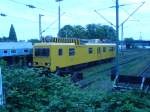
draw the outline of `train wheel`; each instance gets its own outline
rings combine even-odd
[[[58,76],[64,77],[62,76],[64,76],[61,70],[62,69],[57,69],[56,74]]]
[[[71,77],[71,81],[75,83],[83,79],[83,73],[79,72],[74,72]]]

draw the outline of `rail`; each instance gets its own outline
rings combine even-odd
[[[80,80],[82,81],[77,82],[80,88],[85,88],[97,81],[101,79],[100,77],[96,78],[93,76],[93,78],[91,77],[89,77],[93,80],[89,81],[85,80]],[[142,55],[136,56],[132,58],[128,59],[130,58],[127,59],[126,57],[125,59],[123,58],[122,57],[123,60],[119,63],[121,67],[122,66],[131,62],[143,56],[143,53]],[[114,65],[105,69],[94,73],[94,74],[97,73],[102,73],[107,72],[113,69],[115,66]],[[145,54],[147,54],[146,52]],[[114,78],[115,78],[115,77],[114,76]],[[114,85],[115,85],[115,84],[114,83]]]
[[[112,77],[112,80],[114,80],[114,85],[112,86],[116,89],[120,89],[118,90],[122,89],[137,90],[141,90],[147,93],[149,91],[150,85],[150,64],[143,69],[145,70],[141,70],[143,71],[139,73],[138,76],[127,76],[123,75],[115,76]],[[117,81],[116,79],[117,77]]]

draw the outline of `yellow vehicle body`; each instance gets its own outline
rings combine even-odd
[[[38,67],[44,67],[48,68],[51,72],[55,72],[57,69],[58,68],[64,68],[78,65],[85,64],[98,61],[114,58],[115,56],[115,44],[93,44],[81,45],[77,45],[69,43],[38,43],[40,44],[35,44],[33,48],[33,66]],[[38,53],[40,54],[40,50],[44,55],[38,55]],[[47,53],[46,51],[47,49]]]

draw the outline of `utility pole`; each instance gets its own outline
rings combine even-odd
[[[0,68],[0,106],[3,106],[4,102],[3,103],[4,100],[3,93],[2,80],[1,67]]]
[[[59,32],[61,28],[61,14],[60,16],[61,11],[60,2],[64,0],[56,0],[56,2],[59,2],[58,9],[58,32],[57,36],[59,37]]]
[[[124,34],[124,24],[122,22],[121,27],[121,42],[120,40],[121,44],[121,52],[123,50],[123,46],[124,40],[123,42]]]
[[[45,15],[39,14],[39,39],[43,42],[42,36],[42,32],[41,21],[41,17]]]
[[[142,40],[142,33],[140,31],[140,36],[139,40]]]
[[[58,13],[58,23],[59,21],[58,26],[58,38],[59,36],[59,32],[61,27],[61,23],[60,12],[60,3],[59,1]]]
[[[119,74],[119,0],[116,0],[116,76],[119,76],[120,72]]]

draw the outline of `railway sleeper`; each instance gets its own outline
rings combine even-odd
[[[121,90],[123,89],[128,90],[141,90],[147,92],[149,92],[150,88],[149,89],[150,85],[150,77],[138,76],[132,76],[118,75],[119,76],[112,74],[111,75],[111,80],[113,81],[113,85],[114,89]]]

